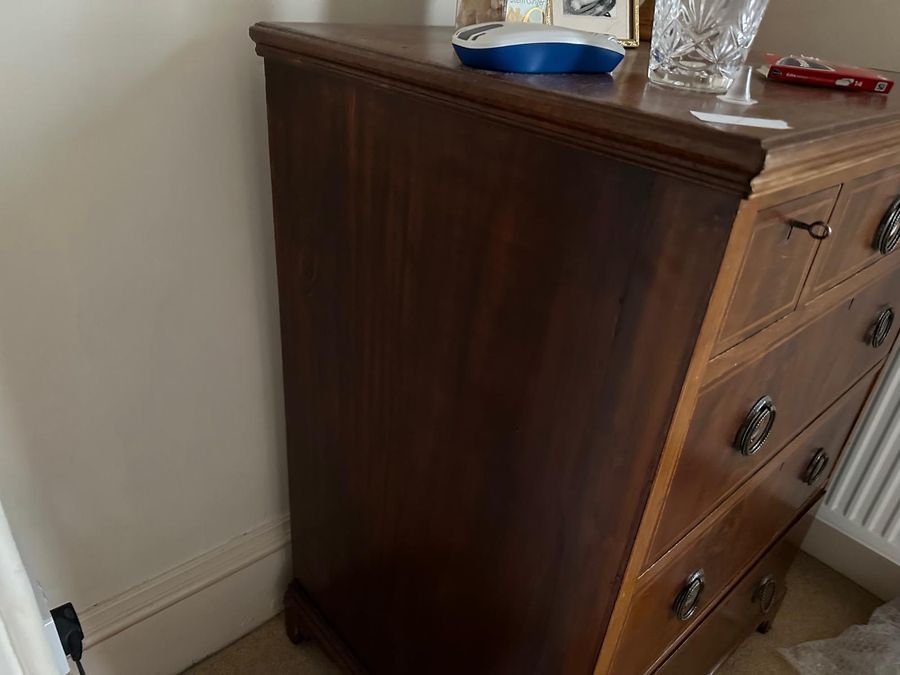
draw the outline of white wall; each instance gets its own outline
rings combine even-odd
[[[146,2],[12,0],[2,4],[3,39],[0,43],[0,396],[0,490],[25,560],[54,605],[69,600],[84,610],[255,527],[279,519],[287,511],[280,368],[262,66],[246,33],[251,22],[267,19],[450,23],[452,0],[425,5],[414,0],[334,1],[155,0]],[[109,672],[135,672],[117,664]]]
[[[900,45],[897,40],[900,26],[900,2],[894,0],[769,0],[769,5],[754,48],[782,54],[803,54],[835,60],[839,63],[900,71]]]

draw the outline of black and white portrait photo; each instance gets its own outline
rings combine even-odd
[[[591,32],[611,35],[616,38],[625,46],[638,46],[638,12],[639,0],[547,0],[550,9],[549,22],[555,25]]]
[[[597,17],[612,17],[618,0],[563,0],[563,5],[564,13],[568,15],[590,16]]]

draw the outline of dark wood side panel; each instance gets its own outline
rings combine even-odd
[[[737,205],[739,197],[667,178],[450,107],[323,68],[268,59],[266,67],[288,434],[294,573],[310,602],[367,671],[380,674],[589,674],[593,667]]]

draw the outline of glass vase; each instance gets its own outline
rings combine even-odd
[[[726,91],[746,59],[748,51],[758,31],[768,0],[656,0],[648,75],[650,80],[658,84],[717,93]]]

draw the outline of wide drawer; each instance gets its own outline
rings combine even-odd
[[[872,371],[789,445],[776,459],[764,468],[660,560],[639,578],[618,650],[614,673],[641,673],[653,664],[654,660],[690,629],[708,605],[716,600],[751,562],[791,525],[800,510],[822,491],[876,376]],[[702,591],[690,605],[679,607],[681,617],[676,614],[676,602],[693,579],[699,579]]]
[[[876,348],[871,342],[873,324],[887,327],[888,307],[900,297],[900,270],[896,269],[831,308],[751,361],[741,364],[702,389],[652,542],[648,562],[655,561],[725,498],[888,353],[897,331],[888,331]],[[772,428],[766,437],[767,424]]]
[[[848,182],[843,185],[830,224],[832,228],[832,234],[820,244],[804,294],[804,301],[812,298],[887,255],[895,256],[896,245],[900,232],[900,211],[892,211],[891,207],[900,208],[900,166],[895,166]],[[890,230],[890,215],[895,212],[894,231]]]
[[[812,520],[811,511],[753,567],[667,660],[655,671],[653,675],[706,675],[714,672],[731,653],[756,629],[765,627],[773,618],[787,591],[785,578]]]
[[[811,195],[766,209],[757,214],[728,309],[713,353],[721,352],[791,312],[799,302],[802,290],[820,242],[814,235],[821,236],[821,230],[814,223],[826,223],[830,217],[840,188],[836,186]],[[810,230],[800,229],[799,222],[811,226]]]

